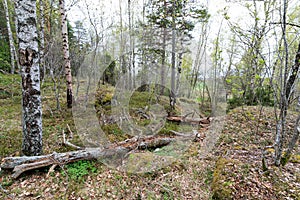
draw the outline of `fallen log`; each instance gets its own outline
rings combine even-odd
[[[88,148],[81,150],[62,153],[57,153],[55,152],[51,154],[39,156],[33,156],[29,157],[25,156],[19,157],[7,157],[2,159],[1,168],[6,169],[13,169],[12,177],[15,178],[19,177],[23,172],[30,170],[37,169],[42,167],[46,167],[52,165],[62,165],[73,162],[81,160],[89,160],[98,159],[103,160],[115,157],[116,156],[124,158],[127,156],[130,151],[136,150],[140,150],[158,148],[165,146],[176,140],[177,139],[172,137],[154,136],[148,136],[146,137],[135,137],[119,143],[113,144],[105,148]]]
[[[193,125],[201,125],[206,127],[206,125],[209,125],[212,120],[213,119],[209,117],[205,118],[191,118],[184,116],[170,116],[166,118],[168,119],[166,120],[179,123],[187,123]]]

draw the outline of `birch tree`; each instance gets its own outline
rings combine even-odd
[[[44,14],[44,4],[43,0],[40,0],[39,3],[39,23],[40,27],[39,34],[40,46],[39,46],[40,64],[40,69],[42,70],[41,75],[41,80],[44,81],[46,71],[45,67],[44,58],[44,51],[45,47],[44,30],[45,25]]]
[[[4,7],[6,20],[8,33],[9,43],[10,49],[11,65],[11,73],[14,74],[15,70],[15,50],[14,41],[11,28],[10,23],[9,11],[8,6],[7,0],[3,0],[3,5]]]
[[[65,1],[63,0],[59,0],[59,4],[61,17],[61,27],[63,46],[63,50],[64,58],[65,64],[64,62],[66,80],[67,86],[67,104],[68,108],[71,108],[72,106],[73,91],[72,86],[72,79],[71,68],[69,52],[68,32],[67,27],[67,17],[65,9]]]
[[[42,108],[41,103],[40,80],[39,66],[38,47],[38,40],[36,22],[36,0],[20,0],[16,2],[16,10],[18,27],[18,31],[17,35],[19,40],[19,62],[21,67],[22,85],[22,123],[23,133],[22,152],[26,155],[30,156],[42,154]]]

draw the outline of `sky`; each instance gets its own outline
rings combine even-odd
[[[122,7],[123,14],[126,15],[127,5],[127,0],[81,0],[75,5],[69,8],[70,2],[75,0],[67,0],[67,4],[68,10],[68,18],[73,25],[75,21],[79,20],[84,22],[87,28],[90,25],[88,17],[86,13],[86,6],[84,2],[87,2],[89,7],[92,11],[91,10],[92,15],[94,14],[97,18],[97,16],[104,15],[107,20],[105,21],[112,21],[110,20],[118,21],[119,19],[117,13],[119,13],[119,2],[122,2],[123,6]],[[241,5],[243,3],[231,2],[228,0],[193,0],[194,2],[201,3],[208,6],[208,9],[211,16],[211,37],[215,36],[219,30],[220,24],[223,18],[222,13],[226,8],[228,13],[232,20],[236,21],[236,20],[240,19],[241,21],[245,21],[247,14],[246,16],[247,11],[245,7]],[[131,0],[136,6],[134,12],[141,12],[141,5],[145,0]],[[125,23],[127,20],[126,16],[124,16]],[[244,22],[240,24],[245,24]],[[94,8],[98,8],[97,10]]]
[[[189,0],[197,3],[201,3],[207,5],[209,12],[211,16],[210,21],[210,30],[208,46],[208,50],[211,54],[214,40],[216,38],[219,30],[221,27],[223,36],[228,36],[229,30],[228,24],[224,18],[223,13],[226,11],[230,17],[230,21],[238,23],[243,29],[248,30],[253,23],[253,19],[249,21],[250,17],[249,12],[245,6],[246,3],[251,3],[253,0]],[[86,27],[88,27],[90,23],[86,11],[87,7],[85,3],[86,1],[88,6],[91,9],[90,14],[96,19],[96,23],[99,23],[99,17],[103,15],[104,27],[114,23],[115,22],[119,23],[119,16],[120,8],[119,3],[123,4],[121,9],[123,13],[124,23],[127,23],[127,0],[79,0],[75,6],[72,6],[68,12],[68,19],[72,22],[79,20],[83,21]],[[141,12],[142,10],[141,6],[143,2],[148,0],[131,0],[135,7],[134,12]],[[300,0],[289,0],[289,6],[293,7],[300,4]],[[263,1],[257,0],[257,4],[262,10]],[[67,6],[69,1],[75,1],[73,0],[67,0]],[[197,31],[193,35],[197,35]]]

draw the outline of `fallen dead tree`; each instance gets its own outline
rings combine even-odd
[[[88,148],[80,150],[62,153],[57,153],[55,152],[51,154],[39,156],[33,156],[29,157],[25,156],[21,157],[7,157],[2,159],[1,168],[4,169],[13,169],[12,177],[15,178],[19,177],[22,173],[26,171],[40,168],[50,166],[60,166],[69,163],[81,160],[106,159],[112,158],[116,156],[120,157],[124,157],[132,151],[138,150],[153,149],[162,147],[167,145],[176,140],[183,139],[190,139],[192,140],[199,136],[196,134],[176,134],[173,136],[157,136],[135,137],[109,146],[105,148]],[[64,143],[67,145],[70,143]]]
[[[181,123],[185,123],[193,125],[200,125],[202,127],[207,127],[210,123],[212,120],[213,119],[209,117],[205,118],[192,118],[184,116],[170,116],[166,118],[168,119],[167,120],[172,122]]]

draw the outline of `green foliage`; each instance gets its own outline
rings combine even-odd
[[[105,54],[101,56],[100,61],[100,62],[102,66],[105,70],[102,76],[102,79],[103,83],[107,83],[114,86],[116,83],[116,62],[109,53],[105,53]]]
[[[96,109],[97,107],[98,106],[106,106],[111,105],[111,101],[114,94],[114,92],[115,88],[109,85],[100,85],[100,86],[97,90],[95,97],[96,97]]]
[[[233,96],[231,99],[228,99],[228,105],[229,103],[228,109],[232,109],[243,105],[247,105],[249,106],[253,105],[272,106],[274,105],[274,100],[273,91],[270,85],[264,85],[264,86],[257,88],[253,91],[244,92],[244,90],[242,93],[237,91],[238,90],[232,90]]]
[[[75,22],[75,27],[72,27],[68,20],[67,27],[68,25],[68,35],[70,50],[71,63],[72,71],[72,75],[76,76],[78,72],[80,67],[85,59],[85,57],[89,48],[89,46],[86,41],[87,41],[86,36],[86,31],[84,27],[83,26],[82,22],[78,21]]]
[[[17,74],[13,75],[9,74],[8,75],[0,73],[0,99],[14,96],[20,96],[22,91],[21,90],[21,76]]]
[[[67,170],[66,170],[70,179],[74,180],[83,181],[84,176],[88,175],[92,173],[96,173],[97,172],[97,168],[95,166],[94,162],[90,161],[87,161],[81,160],[67,165]]]
[[[8,72],[10,71],[10,52],[8,36],[6,20],[2,1],[0,4],[0,69],[5,71]]]
[[[5,37],[2,37],[0,32],[0,69],[5,71],[8,72],[10,71],[10,57],[9,46],[8,42]]]
[[[150,4],[147,17],[149,22],[161,28],[170,28],[174,27],[178,30],[182,31],[185,36],[192,38],[190,33],[194,28],[196,23],[200,21],[207,21],[209,17],[207,10],[204,6],[200,6],[194,7],[188,6],[187,0],[168,0],[164,1],[160,0],[156,0],[151,2],[151,6]]]

